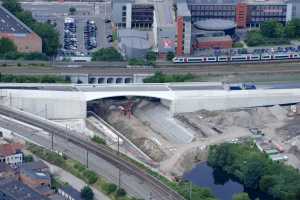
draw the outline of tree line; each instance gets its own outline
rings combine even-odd
[[[260,30],[253,30],[249,32],[246,39],[246,43],[250,46],[267,45],[273,45],[288,44],[291,39],[300,39],[300,19],[293,19],[287,23],[286,26],[274,20],[267,21],[261,24]]]
[[[292,167],[279,162],[275,162],[269,159],[267,155],[262,153],[252,144],[235,144],[223,143],[225,144],[211,146],[209,150],[208,164],[214,168],[218,168],[235,177],[247,188],[261,191],[277,200],[300,200],[300,174],[298,170]]]

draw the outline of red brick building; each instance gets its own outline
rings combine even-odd
[[[0,38],[7,38],[13,41],[16,46],[18,51],[20,52],[24,52],[28,53],[33,52],[42,52],[42,41],[40,37],[35,33],[27,26],[13,15],[7,10],[4,7],[0,6]]]
[[[200,49],[217,48],[223,49],[228,48],[232,48],[233,42],[231,37],[229,36],[221,36],[219,37],[207,37],[197,38],[193,44],[193,49]]]

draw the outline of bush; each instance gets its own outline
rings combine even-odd
[[[33,156],[31,155],[24,155],[23,158],[24,162],[33,162]]]
[[[96,143],[104,145],[106,144],[106,141],[103,139],[95,135],[95,136],[92,137],[92,141],[94,141]]]
[[[110,47],[112,48],[103,48],[96,51],[92,54],[92,61],[122,61],[123,59],[122,55],[114,48]]]
[[[244,46],[241,42],[237,42],[233,44],[233,47],[236,48],[243,48]]]
[[[146,59],[149,61],[155,61],[157,57],[155,52],[151,51],[149,51],[146,56]]]
[[[93,184],[97,182],[96,181],[98,180],[97,174],[94,172],[90,170],[85,170],[83,173],[84,177],[87,181],[89,184]]]
[[[110,194],[114,193],[117,189],[117,185],[116,185],[112,183],[107,183],[105,184],[104,184],[102,188],[105,193],[109,195]]]
[[[131,65],[145,65],[145,61],[142,59],[138,59],[132,58],[134,59],[129,59],[128,64]]]
[[[156,72],[153,76],[143,79],[144,83],[157,83],[174,82],[183,82],[188,81],[193,79],[195,77],[191,74],[175,75],[166,75],[160,72]]]
[[[126,196],[126,192],[123,188],[119,188],[118,190],[117,188],[116,195],[118,197],[122,197]]]
[[[175,56],[176,55],[172,52],[168,52],[167,55],[167,60],[172,61],[172,60]]]

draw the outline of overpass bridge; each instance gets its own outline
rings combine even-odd
[[[259,85],[256,90],[247,90],[229,91],[225,89],[222,83],[216,82],[204,82],[200,83],[177,83],[155,84],[119,84],[105,85],[99,84],[95,85],[91,84],[86,85],[82,84],[18,84],[4,83],[0,84],[0,104],[12,107],[32,113],[50,119],[62,120],[75,119],[85,119],[87,111],[87,103],[94,100],[112,97],[125,96],[134,96],[160,98],[162,104],[166,105],[170,110],[172,114],[187,112],[192,112],[203,109],[210,110],[217,110],[263,106],[267,106],[281,104],[291,104],[300,102],[300,84],[278,85]]]

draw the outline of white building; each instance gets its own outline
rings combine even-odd
[[[0,162],[4,162],[5,163],[14,166],[12,165],[17,165],[22,163],[23,161],[23,153],[21,152],[22,146],[23,148],[22,144],[16,143],[12,144],[4,144],[0,145]]]

